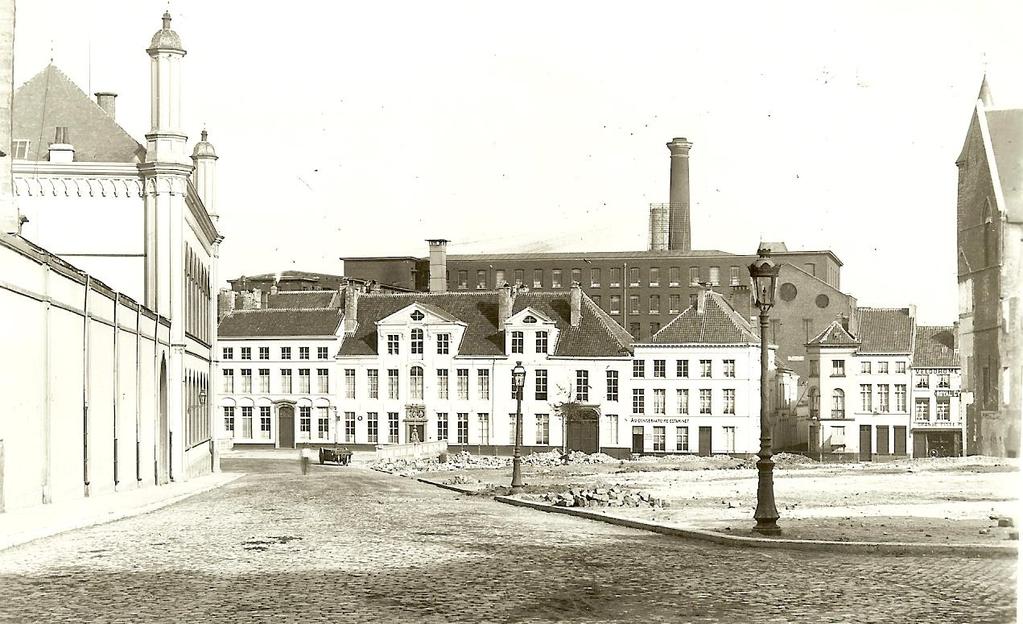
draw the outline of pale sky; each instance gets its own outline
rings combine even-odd
[[[185,46],[184,129],[195,142],[204,123],[218,152],[223,277],[291,269],[338,273],[343,255],[426,255],[425,237],[448,237],[452,254],[538,250],[645,250],[649,202],[668,201],[668,139],[683,135],[695,144],[691,153],[693,247],[752,254],[759,240],[784,240],[791,249],[832,249],[844,263],[841,284],[864,305],[917,306],[922,323],[950,323],[957,317],[955,245],[956,166],[985,66],[997,106],[1022,106],[1023,2],[620,2],[330,2],[293,0],[270,10],[255,3],[174,0],[169,6]],[[19,85],[44,67],[52,52],[56,63],[85,90],[118,92],[117,119],[140,143],[149,129],[149,60],[145,50],[168,2],[153,0],[22,0],[17,7],[15,74]]]

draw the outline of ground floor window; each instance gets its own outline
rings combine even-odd
[[[723,427],[725,451],[727,453],[735,453],[736,429],[734,426]]]
[[[397,412],[388,412],[388,443],[396,444],[399,440],[399,423],[398,419],[399,415]]]
[[[446,441],[449,439],[449,430],[448,413],[437,413],[437,440]]]
[[[925,421],[929,420],[929,398],[917,398],[915,401],[915,420]]]
[[[232,438],[235,428],[235,408],[232,406],[225,406],[223,409],[225,431],[232,434]]]
[[[354,443],[355,441],[356,417],[355,412],[345,412],[344,417],[345,417],[344,430],[344,439],[346,443]]]
[[[617,445],[619,437],[618,430],[618,415],[614,414],[609,414],[608,416],[610,437],[609,443],[612,445]]]
[[[546,445],[550,444],[550,418],[549,414],[538,414],[535,416],[536,422],[536,445]]]
[[[368,443],[379,443],[379,420],[378,413],[374,412],[369,412],[366,417],[367,419],[367,423]]]
[[[311,407],[307,406],[299,407],[300,416],[299,439],[309,440],[311,436]]]
[[[665,451],[666,441],[666,428],[663,426],[653,426],[653,451]]]
[[[478,413],[479,421],[479,444],[490,444],[490,438],[489,431],[490,433],[489,413]]]
[[[468,444],[468,432],[469,428],[468,419],[468,413],[457,413],[457,444]]]
[[[689,440],[688,427],[681,426],[676,428],[676,451],[689,451]]]
[[[260,438],[265,439],[269,439],[271,430],[271,407],[267,406],[261,406],[260,411],[259,424]]]
[[[330,407],[317,407],[317,431],[319,439],[325,440],[329,440],[330,436],[330,429],[329,425],[330,421]]]
[[[253,431],[253,408],[250,406],[243,406],[241,409],[242,416],[241,429],[241,437],[251,440]]]
[[[941,397],[936,400],[936,420],[943,421],[950,421],[950,398]]]

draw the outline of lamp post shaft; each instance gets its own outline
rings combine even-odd
[[[768,414],[769,406],[768,363],[768,333],[769,319],[767,309],[761,308],[759,318],[760,322],[761,356],[760,447],[757,464],[758,474],[757,505],[754,516],[756,523],[752,530],[757,533],[768,535],[779,535],[782,529],[776,524],[779,517],[775,503],[773,483],[772,439]]]
[[[511,494],[517,494],[522,492],[523,486],[521,472],[521,458],[522,434],[522,414],[521,407],[523,391],[522,387],[516,388],[516,400],[517,404],[516,415],[515,438],[513,460],[513,469],[511,487]]]

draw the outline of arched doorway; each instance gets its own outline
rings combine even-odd
[[[278,406],[278,420],[277,427],[279,448],[295,448],[295,422],[294,424],[295,412],[294,405],[290,404],[282,404]]]
[[[159,382],[159,397],[156,448],[156,471],[158,484],[166,483],[169,479],[169,466],[171,454],[171,440],[168,426],[167,401],[167,374],[166,359],[162,356],[160,365]]]
[[[591,454],[599,451],[599,410],[593,406],[574,404],[570,404],[562,407],[562,412],[565,422],[565,446],[567,450],[575,450]]]

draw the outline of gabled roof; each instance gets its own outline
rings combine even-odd
[[[957,338],[955,328],[951,326],[917,326],[912,362],[912,366],[920,368],[955,368],[961,366],[957,352]]]
[[[236,310],[225,316],[219,323],[218,334],[221,338],[242,337],[273,337],[306,336],[329,337],[334,336],[341,319],[340,312],[338,308],[317,308],[315,309],[282,309]]]
[[[69,143],[75,147],[75,162],[90,162],[142,163],[145,158],[145,148],[133,138],[87,94],[83,91],[61,70],[50,64],[15,91],[13,106],[13,140],[30,140],[27,160],[48,161],[48,145],[54,141],[56,126],[68,127]]]
[[[879,308],[861,307],[856,310],[856,327],[861,345],[858,352],[862,354],[908,354],[912,352],[915,321],[908,308]]]
[[[759,344],[760,340],[750,323],[735,311],[722,295],[713,291],[701,291],[699,296],[704,297],[704,308],[702,313],[696,305],[690,306],[652,336],[650,340],[651,344]]]
[[[571,327],[571,295],[569,291],[527,292],[516,295],[512,315],[529,307],[552,320],[560,332],[554,355],[581,357],[598,357],[615,356],[630,352],[632,336],[598,306],[586,294],[581,294],[580,323],[578,327]]]
[[[860,341],[855,338],[843,325],[840,321],[836,319],[829,324],[825,329],[808,343],[808,346],[839,347],[854,347],[860,345]]]
[[[454,323],[465,324],[460,320],[448,312],[434,305],[420,302],[414,302],[405,307],[415,307],[422,311],[427,313],[447,323]],[[389,316],[379,320],[378,322],[382,322],[392,315],[387,315]],[[393,314],[403,311],[400,309]]]

